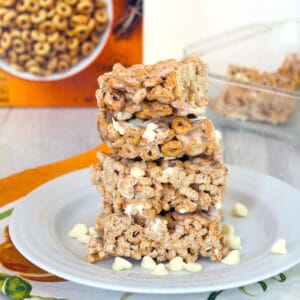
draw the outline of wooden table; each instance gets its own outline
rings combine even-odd
[[[97,145],[99,141],[96,126],[97,108],[0,108],[0,178],[25,169],[60,160],[84,151]],[[300,147],[280,140],[241,130],[235,130],[223,127],[217,127],[222,131],[223,138],[221,143],[224,150],[224,157],[225,163],[237,165],[267,173],[277,177],[300,189]]]

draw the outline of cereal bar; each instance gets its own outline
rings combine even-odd
[[[131,114],[140,119],[154,119],[173,115],[184,116],[191,115],[200,116],[204,114],[204,109],[207,104],[208,72],[207,65],[200,60],[197,56],[191,56],[180,62],[173,59],[159,62],[153,65],[136,65],[126,68],[120,64],[115,64],[111,72],[103,74],[98,78],[99,88],[96,93],[97,102],[99,107],[104,113],[114,117],[119,113],[124,114]]]
[[[184,214],[180,214],[175,212],[170,213],[168,217],[164,216],[158,216],[146,219],[144,224],[137,223],[132,217],[120,212],[121,213],[114,213],[100,214],[97,219],[95,227],[96,232],[100,235],[100,238],[92,238],[89,243],[86,258],[87,262],[94,262],[102,259],[110,255],[130,257],[139,261],[144,256],[149,256],[153,258],[158,262],[169,260],[177,256],[188,262],[194,262],[200,257],[207,257],[215,261],[220,261],[228,252],[228,248],[227,243],[221,233],[219,220],[211,218],[204,213]]]
[[[135,161],[131,160],[114,158],[99,152],[98,155],[99,163],[91,167],[92,182],[103,195],[103,205],[105,212],[124,212],[130,216],[147,217],[152,217],[164,211],[169,211],[173,209],[181,213],[190,213],[199,210],[207,210],[220,209],[222,205],[225,188],[227,173],[227,169],[224,165],[200,157],[190,158],[186,157],[185,161],[181,160],[169,160],[161,159],[155,162]]]
[[[276,124],[286,122],[293,113],[295,104],[292,97],[287,97],[269,92],[265,92],[262,90],[255,90],[251,88],[235,86],[227,86],[222,92],[220,96],[210,100],[209,107],[215,111],[226,116],[243,120],[248,119]],[[244,83],[254,83],[284,89],[291,92],[295,90],[296,86],[296,82],[294,78],[285,74],[275,73],[259,73],[257,70],[234,66],[229,66],[228,71],[228,75],[237,81]]]
[[[221,151],[216,138],[213,123],[207,118],[193,120],[182,116],[173,116],[152,120],[145,121],[136,119],[125,120],[117,115],[116,119],[106,120],[104,112],[100,110],[98,116],[98,127],[101,139],[110,147],[111,151],[120,157],[124,158],[133,159],[140,158],[146,161],[153,161],[163,157],[173,158],[180,157],[187,155],[192,157],[201,155],[206,157],[210,157],[216,161],[221,161]]]
[[[285,60],[283,64],[279,69],[279,73],[286,74],[292,76],[294,76],[298,87],[300,86],[300,54],[298,53],[293,53],[289,55],[288,55]]]

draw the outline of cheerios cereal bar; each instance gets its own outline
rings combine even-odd
[[[163,211],[169,211],[173,209],[181,213],[190,213],[199,210],[220,210],[222,205],[225,188],[227,173],[226,167],[220,163],[198,157],[194,158],[188,158],[187,156],[185,161],[177,160],[169,160],[161,159],[155,162],[136,161],[124,159],[117,159],[99,152],[98,155],[99,163],[91,167],[91,172],[92,182],[103,195],[103,204],[105,212],[124,212],[130,216],[149,217],[155,216]]]
[[[145,121],[136,119],[127,120],[119,119],[117,114],[116,119],[106,120],[104,112],[100,110],[98,116],[98,127],[101,139],[110,147],[112,153],[114,153],[119,157],[131,159],[140,158],[146,161],[153,161],[162,157],[173,158],[181,157],[187,155],[192,157],[201,155],[206,157],[210,157],[216,161],[221,161],[221,151],[217,141],[213,124],[208,118],[198,119],[192,119],[182,116],[173,116],[152,120]]]
[[[293,54],[288,55],[282,65],[279,69],[279,73],[281,73],[286,74],[291,76],[295,76],[295,77],[298,87],[300,86],[300,53],[291,53]]]
[[[92,238],[88,245],[86,260],[89,262],[93,262],[103,259],[110,255],[130,257],[139,261],[144,256],[149,256],[157,260],[157,262],[169,260],[177,256],[188,262],[194,262],[200,257],[208,257],[214,261],[220,261],[228,252],[228,248],[227,243],[221,233],[220,226],[220,221],[211,218],[204,213],[184,214],[173,212],[168,217],[164,216],[158,216],[146,219],[145,224],[139,224],[131,217],[123,213],[116,213],[100,214],[97,219],[95,230],[101,236],[98,238]]]
[[[219,97],[212,99],[209,104],[210,108],[219,113],[230,117],[244,120],[248,119],[276,124],[286,122],[293,113],[294,111],[295,102],[293,98],[274,94],[273,93],[256,90],[251,88],[235,86],[227,86]],[[283,73],[260,73],[256,70],[237,66],[229,66],[228,71],[228,76],[242,83],[254,83],[267,86],[284,89],[290,92],[294,91],[296,87],[295,77],[287,75]]]
[[[159,62],[153,65],[136,65],[126,68],[120,64],[115,64],[111,72],[103,74],[98,78],[99,88],[96,93],[97,101],[99,108],[110,117],[115,117],[117,113],[126,114],[131,114],[135,117],[141,119],[154,119],[172,115],[183,116],[191,115],[200,116],[204,114],[204,109],[207,104],[208,72],[207,65],[200,60],[197,56],[191,56],[180,62],[173,59]]]

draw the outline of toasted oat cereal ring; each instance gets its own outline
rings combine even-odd
[[[72,60],[70,62],[72,66],[76,65],[79,61],[79,58],[78,57],[74,57],[70,59]]]
[[[113,142],[112,141],[111,147],[112,149],[116,149],[118,150],[122,148],[123,148],[123,147],[126,142],[126,141],[123,136],[117,139]],[[132,146],[132,149],[126,149],[127,152],[127,150],[131,153],[136,151],[134,150]]]
[[[39,66],[44,65],[45,65],[46,61],[45,57],[39,56],[37,56],[34,58],[36,62],[37,62]]]
[[[26,6],[28,11],[32,12],[36,12],[38,11],[40,7],[39,5],[39,1],[37,0],[24,0]]]
[[[61,53],[60,55],[59,53],[58,59],[60,60],[64,60],[68,62],[70,62],[71,58],[70,57],[67,53]]]
[[[105,28],[106,30],[107,24],[103,23],[97,23],[95,27],[95,30],[99,33],[100,33],[104,32]]]
[[[18,62],[22,65],[23,65],[28,61],[29,61],[31,57],[30,56],[30,55],[26,53],[27,54],[22,54],[18,56]]]
[[[56,9],[55,9],[58,15],[62,17],[68,17],[70,16],[72,12],[72,8],[67,4],[62,2],[63,3],[59,3],[56,5]]]
[[[81,47],[81,54],[85,57],[90,55],[93,51],[95,47],[93,43],[92,42],[88,42],[88,41],[84,43],[83,43]]]
[[[66,49],[67,45],[67,43],[65,37],[61,36],[60,36],[56,42],[54,43],[53,44],[54,49],[58,51],[64,51]]]
[[[25,64],[25,68],[28,69],[32,67],[33,66],[38,66],[38,63],[33,59],[28,60]]]
[[[10,34],[8,32],[4,32],[1,38],[1,43],[0,41],[1,49],[2,47],[5,51],[6,50],[10,47],[12,43],[12,39]]]
[[[106,6],[106,2],[101,0],[99,0],[95,2],[95,8],[105,8]]]
[[[89,16],[85,15],[81,15],[75,14],[76,15],[72,15],[71,18],[71,22],[77,24],[83,25],[87,25],[87,24],[89,20]]]
[[[52,22],[54,27],[55,28],[59,30],[65,30],[68,26],[67,19],[58,15],[55,15],[53,18]]]
[[[38,28],[39,30],[40,31],[46,34],[53,33],[55,31],[55,27],[54,27],[52,22],[48,20],[46,20],[39,24]]]
[[[34,46],[34,50],[37,55],[45,56],[48,55],[48,54],[50,50],[50,44],[46,42],[37,42]]]
[[[14,29],[10,31],[10,32],[12,39],[17,38],[22,38],[22,34],[21,31],[17,30],[18,29]],[[27,30],[26,30],[27,32],[29,31]]]
[[[42,75],[42,70],[39,66],[35,65],[37,66],[33,66],[29,68],[28,67],[28,72],[29,72],[35,75]]]
[[[0,18],[2,18],[8,11],[8,9],[3,7],[0,7]]]
[[[124,135],[125,140],[130,144],[134,145],[138,145],[138,144],[140,141],[141,136],[140,132],[136,129],[131,128],[127,130],[126,131]]]
[[[73,37],[74,38],[68,38],[67,41],[67,48],[70,50],[78,49],[79,47],[79,40],[77,38]]]
[[[157,122],[158,127],[157,131],[158,133],[155,140],[158,144],[161,144],[174,138],[175,137],[175,133],[173,129],[170,129],[168,125],[167,124],[163,122],[159,122],[158,124]]]
[[[31,27],[32,22],[31,24],[31,22],[30,15],[26,14],[22,14],[17,17],[16,22],[17,26],[23,30],[30,29]]]
[[[161,150],[163,154],[164,155],[168,157],[177,157],[181,155],[183,151],[182,143],[180,141],[176,140],[172,140],[167,142],[161,146]]]
[[[176,134],[184,135],[188,133],[191,129],[191,124],[190,120],[186,117],[177,117],[175,118],[174,118],[171,125],[174,130]]]
[[[51,44],[57,42],[60,36],[58,32],[54,32],[54,33],[47,35],[47,41]]]
[[[34,14],[31,15],[31,22],[35,24],[38,24],[46,20],[47,16],[47,14],[45,10],[40,10]]]
[[[16,53],[12,51],[9,51],[7,57],[8,55],[8,61],[11,63],[17,63],[17,58],[18,58]]]
[[[13,27],[15,23],[16,19],[18,15],[16,11],[12,10],[8,10],[3,16],[2,21],[2,26],[7,27],[5,26],[9,27]]]
[[[29,30],[23,30],[21,33],[21,37],[23,40],[23,41],[28,43],[30,41],[31,35],[31,31]]]
[[[27,6],[25,5],[25,1],[17,1],[16,9],[18,13],[21,13],[26,11],[27,10]]]
[[[17,71],[23,72],[24,70],[25,72],[25,68],[22,66],[18,64],[11,64],[11,67]]]
[[[45,33],[37,31],[38,30],[33,30],[30,35],[32,40],[40,42],[45,42],[47,38]]]
[[[95,43],[96,44],[98,44],[100,40],[100,36],[101,37],[99,33],[97,32],[92,32],[91,37],[91,41]]]
[[[55,57],[54,57],[50,59],[47,64],[47,69],[51,71],[53,71],[57,68],[58,64],[58,59]]]
[[[53,0],[39,0],[39,4],[41,7],[48,8],[53,8],[54,5]]]
[[[151,161],[159,159],[161,156],[160,150],[158,146],[159,145],[151,145],[147,144],[141,151],[140,156],[143,160],[147,161]]]
[[[94,29],[96,25],[96,21],[94,19],[90,19],[88,22],[87,26],[87,30],[90,32],[92,32]]]
[[[101,24],[109,22],[108,21],[108,14],[106,10],[102,9],[97,9],[94,14],[94,17],[97,23],[101,23]]]
[[[2,48],[0,48],[0,57],[6,57],[6,51]]]
[[[56,14],[55,10],[52,8],[45,8],[46,14],[48,19],[51,20]]]
[[[69,62],[68,62],[64,60],[60,60],[58,63],[57,69],[59,73],[63,73],[67,71],[70,67],[70,66]]]
[[[91,14],[94,8],[94,6],[92,2],[88,0],[84,0],[80,2],[79,2],[76,7],[76,10],[81,13],[86,14]]]
[[[75,28],[75,34],[76,34],[78,39],[81,41],[86,40],[89,34],[89,33],[88,29],[86,25],[80,25]]]
[[[24,53],[26,50],[25,44],[23,40],[19,38],[17,38],[12,41],[12,47],[15,52],[15,53],[20,54]]]
[[[15,5],[16,4],[16,0],[3,0],[1,1],[1,5],[3,5],[5,7],[10,7]]]
[[[69,55],[72,59],[78,57],[79,57],[79,49],[74,49],[72,50],[68,53]]]
[[[124,144],[121,149],[121,150],[119,154],[120,156],[125,158],[132,159],[136,158],[138,155],[138,150],[136,146],[129,144]]]
[[[186,146],[186,151],[187,155],[192,156],[196,156],[201,154],[205,151],[206,145],[204,142],[199,141],[195,139],[192,139]]]
[[[77,4],[79,0],[64,0],[64,2],[68,3],[68,4],[73,6],[73,5]]]

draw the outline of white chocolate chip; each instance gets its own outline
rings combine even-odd
[[[114,129],[122,135],[126,134],[125,133],[125,131],[126,129],[122,126],[120,124],[117,120],[116,122],[114,118],[112,118],[113,124]]]
[[[123,258],[119,257],[116,257],[112,266],[112,269],[118,271],[131,269],[132,268],[132,264],[127,260]]]
[[[143,134],[142,133],[142,138],[146,139],[150,142],[153,142],[155,140],[156,134],[155,129],[159,128],[158,127],[158,125],[154,123],[149,123],[146,127],[146,128]]]
[[[121,112],[118,112],[116,115],[116,119],[119,120],[128,120],[132,118],[133,114],[125,111]]]
[[[235,265],[240,263],[240,251],[238,250],[234,250],[230,251],[227,255],[227,256],[224,257],[221,262],[224,264],[231,265]]]
[[[219,143],[222,138],[222,134],[219,130],[215,130],[214,133],[217,144],[219,144]]]
[[[88,230],[88,235],[95,238],[99,237],[99,234],[95,231],[94,227],[89,227]]]
[[[198,263],[191,262],[187,263],[183,262],[183,266],[186,271],[193,272],[200,272],[202,269],[202,265]]]
[[[231,234],[227,235],[224,235],[225,240],[227,241],[229,246],[231,250],[241,250],[242,246],[241,248],[241,241],[239,236]]]
[[[244,217],[248,215],[248,210],[246,206],[244,204],[240,203],[235,203],[231,212],[233,216],[242,217]]]
[[[144,256],[141,263],[141,267],[148,270],[155,270],[156,266],[156,262],[149,256]]]
[[[228,224],[223,224],[222,227],[222,234],[227,235],[233,235],[235,232],[234,227],[232,225]]]
[[[166,266],[167,269],[171,271],[179,271],[184,270],[183,261],[184,260],[180,257],[178,256],[176,257],[171,260],[170,261]]]
[[[77,239],[80,243],[84,244],[88,244],[89,241],[91,237],[91,236],[86,234],[84,235],[78,236]]]
[[[287,252],[286,245],[286,241],[283,239],[279,239],[276,243],[275,242],[271,248],[271,252],[277,254],[286,254]]]
[[[71,230],[70,230],[68,234],[70,237],[77,238],[83,235],[87,235],[88,231],[88,229],[86,225],[84,224],[76,224],[76,226],[75,224]]]
[[[153,275],[160,276],[165,276],[169,274],[168,270],[166,269],[164,264],[158,264],[151,274]]]
[[[215,205],[215,208],[219,210],[222,208],[222,203],[221,202],[217,202]]]
[[[143,169],[136,167],[132,167],[130,170],[130,176],[134,177],[136,178],[145,176],[145,171]]]

